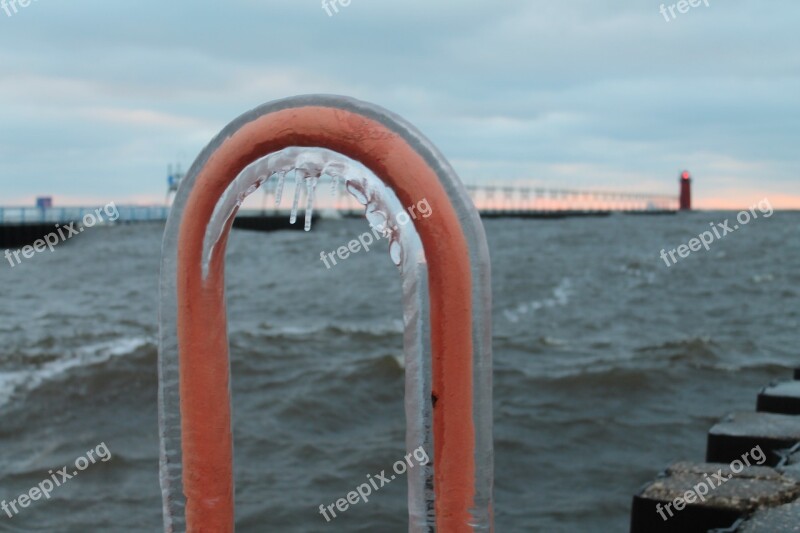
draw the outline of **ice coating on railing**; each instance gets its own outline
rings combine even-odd
[[[296,223],[302,194],[306,194],[304,228],[306,232],[311,229],[316,189],[320,179],[327,176],[331,181],[331,193],[335,194],[342,179],[348,193],[365,207],[365,215],[370,225],[389,240],[389,254],[393,263],[402,268],[405,255],[404,249],[414,244],[402,238],[401,224],[397,223],[398,217],[405,212],[395,195],[388,190],[383,183],[361,164],[333,151],[319,148],[290,147],[262,158],[247,166],[227,188],[215,208],[205,234],[203,252],[203,276],[207,275],[209,266],[216,244],[246,198],[270,180],[275,178],[275,205],[279,207],[283,194],[287,175],[291,174],[294,179],[294,191],[289,219],[292,224]]]
[[[406,435],[406,450],[414,450],[421,447],[428,452],[430,462],[423,467],[407,470],[408,487],[409,533],[428,533],[435,530],[433,475],[435,460],[433,444],[433,417],[431,397],[431,364],[429,320],[430,314],[427,286],[428,280],[425,253],[418,233],[408,218],[407,206],[403,206],[392,190],[370,172],[348,174],[345,178],[345,188],[365,209],[365,216],[370,226],[388,240],[391,260],[400,268],[403,286],[404,353],[406,381],[405,407],[407,428]],[[401,222],[402,217],[407,219],[405,224]]]
[[[192,302],[211,303],[213,316],[224,316],[224,269],[215,268],[200,280],[195,257],[200,254],[204,269],[214,252],[214,267],[224,263],[225,236],[245,197],[260,187],[281,199],[286,178],[296,177],[305,191],[306,222],[313,214],[317,181],[296,173],[299,155],[314,149],[288,149],[253,163],[254,176],[233,178],[217,153],[236,157],[238,162],[256,152],[266,139],[285,145],[304,131],[303,139],[333,147],[346,146],[352,155],[381,169],[383,178],[410,197],[438,211],[433,218],[411,224],[396,199],[394,193],[369,173],[357,175],[363,167],[344,157],[325,157],[319,181],[329,180],[337,199],[330,204],[350,210],[356,199],[338,202],[338,193],[346,188],[358,195],[368,221],[386,232],[395,261],[399,261],[402,275],[406,387],[407,451],[423,446],[432,462],[408,471],[409,533],[430,533],[440,520],[448,530],[491,531],[492,484],[490,276],[488,250],[478,216],[454,170],[434,145],[406,121],[374,105],[337,96],[315,95],[266,104],[230,123],[199,156],[177,193],[165,232],[162,262],[159,344],[159,419],[161,442],[161,482],[166,532],[186,531],[188,521],[194,528],[213,515],[185,492],[202,488],[197,475],[201,467],[222,470],[215,486],[227,491],[233,480],[226,463],[199,460],[197,453],[184,457],[184,443],[196,444],[210,435],[183,431],[182,397],[188,390],[179,363],[182,357],[190,370],[210,359],[222,365],[222,350],[199,350],[185,339],[225,338],[225,328],[209,332],[202,327],[179,343],[178,318],[198,325],[204,316]],[[439,451],[434,458],[433,423],[432,365],[447,359],[458,365],[458,353],[472,357],[473,395],[463,406],[438,401],[437,438],[446,434],[445,429],[475,425],[473,454],[455,462],[449,450],[470,449],[469,435],[462,442],[446,438],[436,444]],[[461,256],[459,244],[448,247],[450,254],[437,253],[449,243],[436,240],[443,235],[465,236],[469,259],[471,287],[463,274],[455,290],[444,290],[439,282],[428,285],[428,264],[418,243],[420,231],[432,243],[428,253],[436,273],[464,265],[452,259]],[[445,336],[460,346],[456,333],[467,320],[459,311],[470,309],[472,345],[446,354],[433,354],[432,333]],[[463,317],[456,322],[450,314],[431,313],[429,294],[448,294],[445,307]],[[457,475],[460,462],[466,470],[474,460],[474,497],[469,481],[453,483],[447,473]],[[234,523],[232,497],[219,514]],[[190,411],[192,425],[202,424],[203,413]],[[434,488],[433,467],[446,474]],[[331,128],[319,128],[320,116],[333,120]],[[194,387],[193,399],[204,394],[204,387]],[[363,124],[368,123],[375,134],[364,135]],[[222,198],[217,187],[232,184]],[[462,375],[454,381],[464,387],[468,378]],[[224,380],[218,381],[216,392],[224,391]],[[405,154],[406,146],[420,156]],[[226,452],[225,442],[215,451]],[[357,141],[369,139],[367,147]],[[194,519],[186,512],[191,505]],[[382,241],[376,228],[373,236]],[[447,372],[444,379],[459,373]]]
[[[426,298],[427,272],[424,250],[418,234],[408,217],[407,209],[402,205],[392,190],[362,165],[332,151],[316,148],[288,148],[257,161],[245,168],[228,187],[215,208],[204,237],[203,276],[207,275],[214,248],[247,196],[275,177],[277,182],[275,191],[276,199],[281,195],[286,174],[294,171],[295,187],[291,218],[295,218],[303,181],[306,189],[306,231],[310,230],[315,190],[320,179],[325,176],[332,180],[331,193],[335,194],[341,180],[350,195],[364,207],[365,216],[370,226],[389,242],[389,254],[393,263],[400,268],[403,280],[404,321],[406,326],[404,350],[407,379],[405,406],[408,428],[406,436],[406,449],[411,450],[421,447],[427,451],[431,461],[426,467],[408,472],[410,532],[425,533],[432,530],[435,519],[433,512],[433,440],[430,371],[429,332],[425,326],[428,320],[428,303]],[[405,217],[406,224],[399,222]]]

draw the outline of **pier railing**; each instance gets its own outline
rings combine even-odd
[[[674,196],[622,192],[555,189],[522,186],[510,187],[470,185],[466,187],[474,205],[482,215],[541,213],[576,212],[632,212],[673,211],[678,209],[678,198]],[[103,208],[94,207],[0,207],[0,224],[20,224],[57,223],[78,220]],[[119,218],[112,220],[106,215],[104,223],[117,223],[163,221],[167,219],[170,207],[163,205],[144,206],[117,206]],[[363,214],[363,206],[340,186],[335,189],[333,196],[321,195],[318,201],[322,209],[337,211],[342,215]],[[274,183],[269,182],[261,189],[266,193],[260,214],[281,215],[287,212],[285,207],[275,207],[271,201],[266,201],[268,196],[274,195]],[[253,205],[250,209],[251,216],[255,210]]]

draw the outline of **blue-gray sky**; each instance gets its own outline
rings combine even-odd
[[[475,1],[471,0],[355,0],[329,17],[319,0],[152,1],[36,0],[9,16],[0,9],[0,205],[30,204],[36,195],[54,195],[58,203],[157,202],[164,200],[166,164],[179,160],[186,167],[213,135],[235,116],[265,101],[302,93],[340,93],[381,104],[413,122],[440,147],[466,183],[501,182],[676,194],[678,171],[687,166],[695,176],[695,194],[701,206],[739,207],[769,197],[775,206],[800,207],[800,31],[800,3],[795,0],[708,0],[667,22],[658,1],[534,0]]]

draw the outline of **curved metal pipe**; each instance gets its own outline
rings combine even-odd
[[[491,304],[488,251],[482,225],[464,187],[442,155],[410,124],[377,106],[338,96],[303,96],[268,103],[245,114],[228,125],[199,155],[180,187],[166,228],[162,261],[160,367],[161,474],[166,530],[232,532],[234,521],[229,359],[224,294],[224,252],[228,228],[213,252],[206,277],[202,272],[203,240],[214,209],[227,187],[250,162],[291,146],[327,148],[362,163],[394,191],[403,206],[427,200],[434,214],[423,223],[414,222],[427,258],[433,409],[435,520],[437,529],[448,532],[492,530],[492,485],[493,479],[490,317]]]

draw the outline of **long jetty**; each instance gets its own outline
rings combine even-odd
[[[578,217],[601,217],[616,213],[651,215],[674,214],[678,209],[678,198],[674,196],[620,192],[541,188],[524,186],[514,187],[480,186],[468,185],[467,190],[483,218],[509,218],[530,219]],[[165,222],[169,214],[169,205],[122,205],[115,207],[114,218],[102,214],[104,207],[0,207],[0,248],[14,248],[29,244],[51,232],[56,225],[80,225],[87,218],[97,224],[123,224]],[[251,209],[241,211],[234,221],[234,228],[266,231],[303,228],[302,224],[290,225],[288,211],[284,209]],[[335,212],[342,217],[363,217],[363,208],[349,195],[339,189],[327,210],[320,209],[316,212]]]

